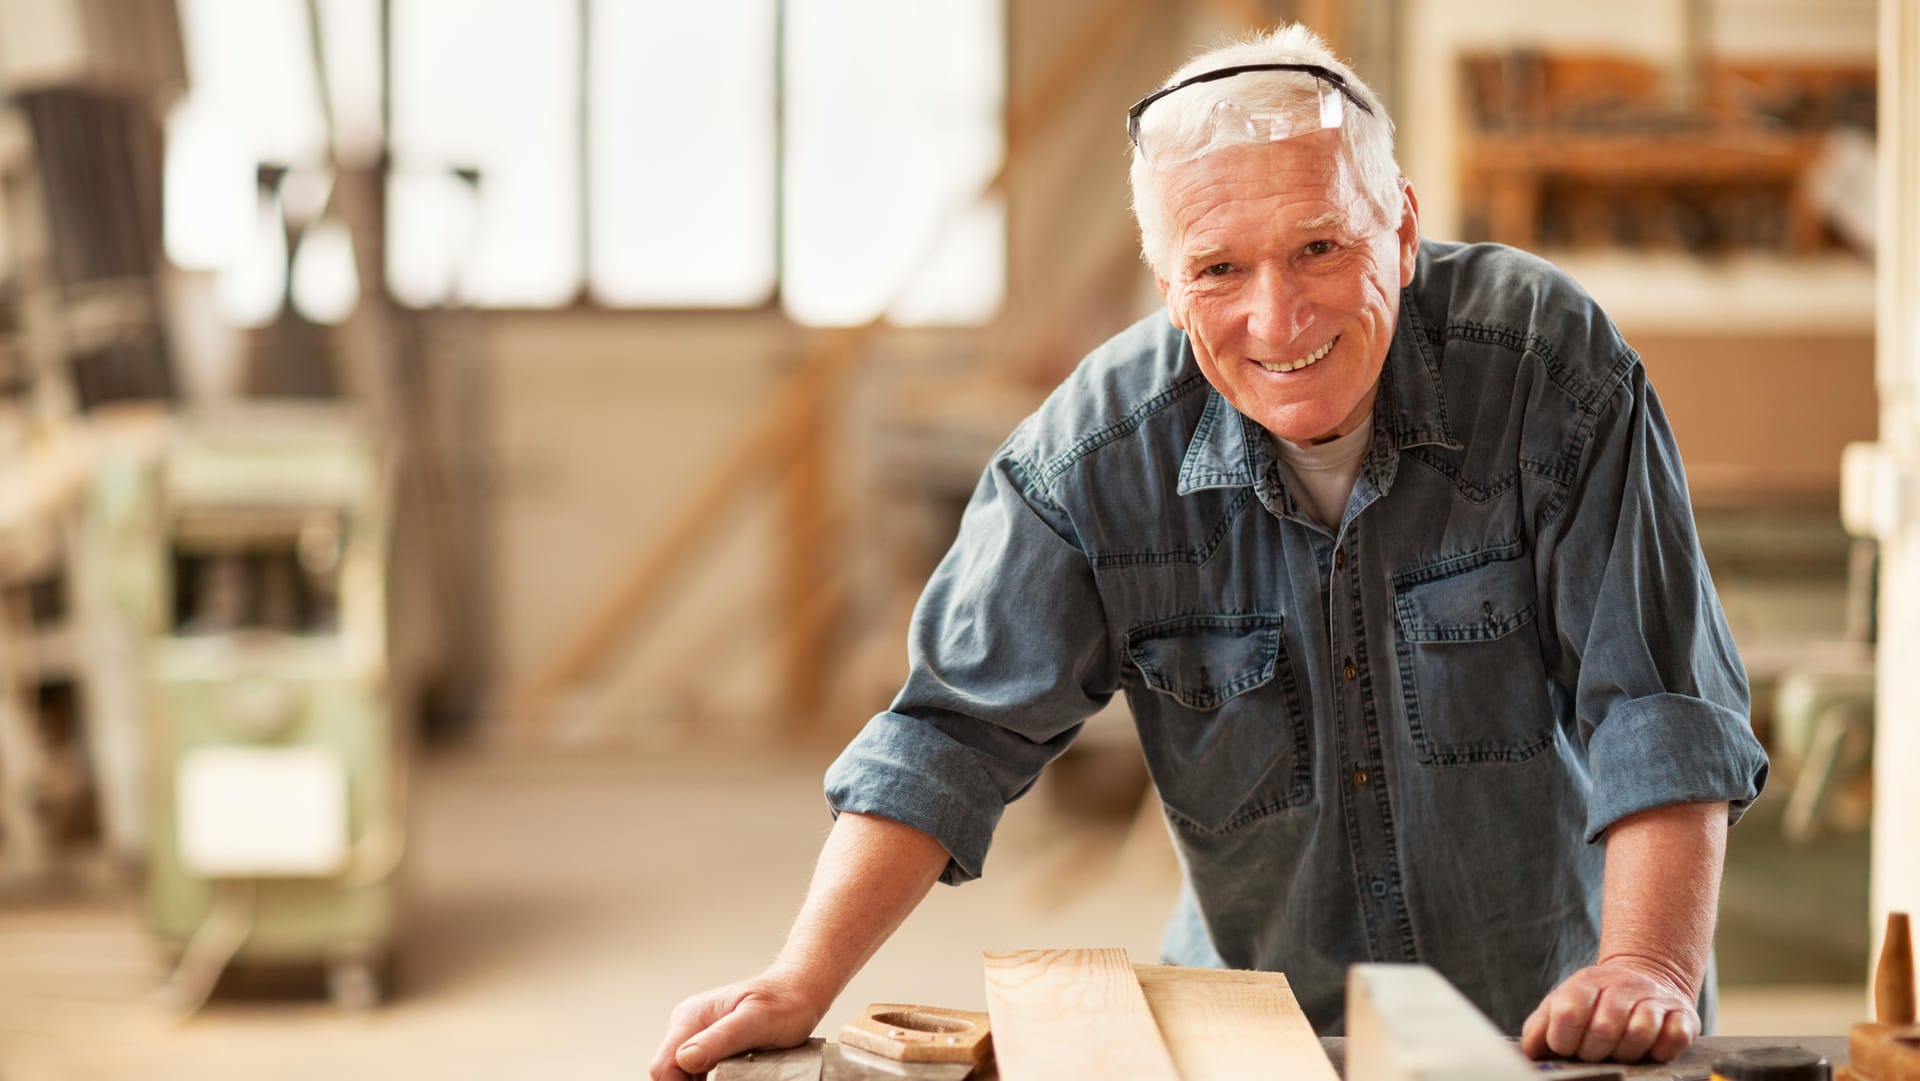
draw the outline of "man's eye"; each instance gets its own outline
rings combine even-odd
[[[1209,265],[1201,271],[1203,277],[1220,277],[1232,271],[1232,264],[1224,262]]]
[[[1323,239],[1310,242],[1304,248],[1305,253],[1312,256],[1324,255],[1333,251],[1335,247],[1333,241]]]

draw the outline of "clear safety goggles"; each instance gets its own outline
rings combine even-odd
[[[1270,143],[1342,125],[1348,103],[1371,115],[1373,110],[1349,88],[1340,74],[1318,65],[1287,63],[1262,63],[1232,66],[1204,72],[1152,92],[1133,104],[1127,112],[1127,128],[1130,142],[1150,165],[1167,165],[1193,160],[1216,148],[1229,145]],[[1148,116],[1148,109],[1156,102],[1187,87],[1254,72],[1296,72],[1303,84],[1293,104],[1277,107],[1244,105],[1230,98],[1218,101],[1199,118],[1164,108]]]

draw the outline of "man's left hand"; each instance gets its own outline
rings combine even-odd
[[[1528,1019],[1522,1030],[1522,1050],[1531,1058],[1543,1058],[1551,1054],[1595,1062],[1603,1060],[1634,1062],[1648,1057],[1665,1063],[1680,1055],[1699,1034],[1700,1022],[1692,998],[1669,978],[1618,961],[1582,968],[1553,990]]]

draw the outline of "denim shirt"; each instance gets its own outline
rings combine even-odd
[[[1344,966],[1364,960],[1434,966],[1510,1034],[1550,990],[1597,954],[1605,831],[1622,816],[1675,802],[1728,800],[1736,820],[1763,786],[1768,763],[1749,726],[1747,682],[1700,551],[1676,443],[1638,357],[1591,299],[1552,265],[1503,246],[1422,243],[1375,397],[1372,443],[1337,530],[1318,523],[1287,489],[1270,436],[1214,392],[1164,312],[1141,321],[1093,352],[995,454],[912,618],[909,678],[890,709],[872,719],[826,774],[830,807],[902,821],[937,838],[952,856],[942,880],[956,884],[980,875],[996,820],[1116,691],[1125,693],[1185,874],[1164,952],[1173,963],[1282,971],[1321,1034],[1343,1031]]]

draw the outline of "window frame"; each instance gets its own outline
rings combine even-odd
[[[480,313],[519,317],[588,312],[687,321],[754,316],[805,328],[832,329],[859,324],[815,324],[802,321],[786,309],[785,224],[787,204],[784,166],[787,140],[786,45],[788,0],[774,0],[773,53],[773,168],[769,192],[773,205],[770,219],[773,279],[765,299],[755,304],[615,304],[596,299],[592,285],[591,120],[594,104],[592,94],[592,0],[574,0],[580,61],[576,70],[578,154],[578,212],[573,224],[578,236],[578,283],[567,301],[553,305],[454,303],[418,306],[394,296],[382,264],[380,287],[388,302],[408,312],[429,312],[452,306]],[[384,160],[392,162],[393,3],[382,0],[381,42],[381,136]],[[1001,253],[1002,295],[991,316],[979,322],[941,322],[904,324],[903,329],[938,332],[967,331],[994,324],[1004,316],[1011,277],[1012,212],[1009,206],[1003,210],[1005,237]],[[1004,157],[1011,83],[1010,14],[1006,0],[992,0],[1000,6],[1001,100],[996,115]],[[389,231],[382,209],[382,249]],[[884,311],[877,318],[888,321]]]

